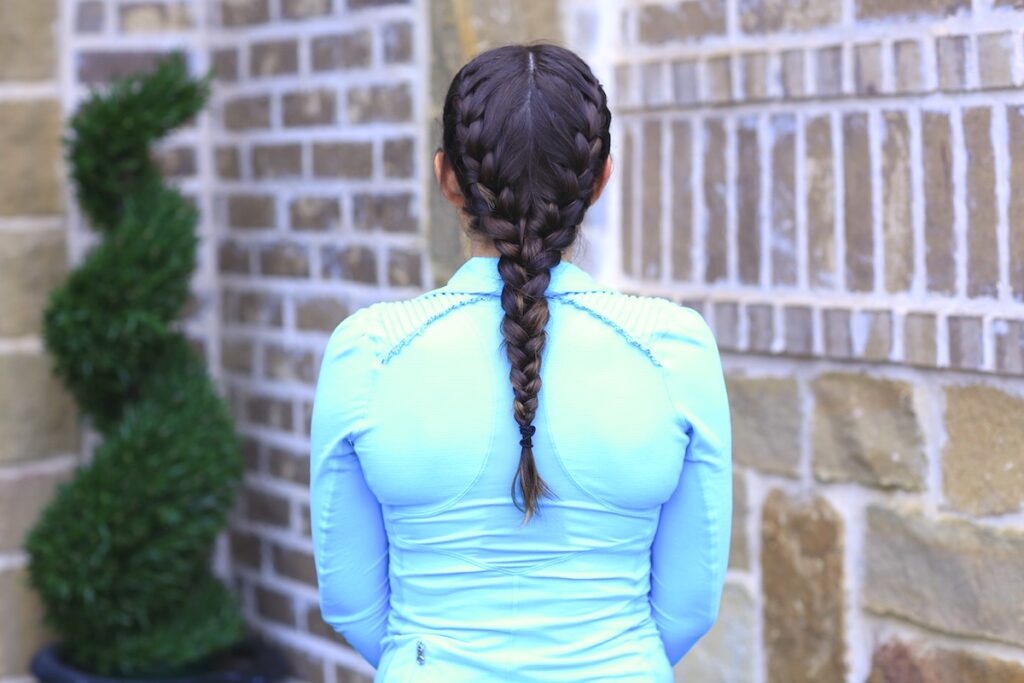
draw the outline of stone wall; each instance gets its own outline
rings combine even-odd
[[[678,668],[681,680],[783,682],[1024,681],[1023,585],[1018,568],[1024,565],[1024,336],[1024,66],[1021,3],[959,0],[693,0],[673,3],[626,2],[618,19],[621,47],[614,66],[621,169],[619,265],[623,290],[669,297],[699,309],[714,329],[722,352],[733,413],[736,517],[728,581],[719,622]]]
[[[24,537],[59,482],[67,480],[78,459],[81,442],[75,404],[52,374],[52,360],[41,340],[42,315],[50,291],[67,276],[68,227],[65,219],[66,191],[60,145],[62,119],[57,32],[57,0],[26,0],[0,3],[0,245],[0,615],[0,680],[19,680],[26,676],[29,655],[52,635],[42,624],[41,604],[27,582],[27,557],[22,548]]]

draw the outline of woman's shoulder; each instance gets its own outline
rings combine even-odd
[[[681,344],[706,346],[715,344],[713,332],[702,314],[694,308],[661,296],[625,293],[616,290],[565,295],[561,300],[596,316],[647,350],[655,361],[660,361],[663,354],[672,353],[674,347]]]

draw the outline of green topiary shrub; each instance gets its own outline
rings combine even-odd
[[[149,75],[124,78],[104,93],[93,92],[74,115],[66,145],[79,205],[102,238],[62,287],[54,291],[44,315],[44,339],[58,374],[103,439],[89,464],[78,468],[73,479],[61,487],[26,539],[30,581],[42,599],[45,622],[60,636],[60,654],[67,664],[97,674],[128,677],[183,673],[200,668],[205,657],[240,641],[246,632],[238,600],[212,572],[210,562],[214,542],[226,522],[242,473],[242,446],[227,405],[208,376],[204,362],[172,324],[187,303],[198,243],[196,211],[179,192],[164,184],[149,151],[152,143],[196,116],[209,95],[209,78],[191,79],[184,58],[174,54]]]

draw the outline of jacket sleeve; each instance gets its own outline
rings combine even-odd
[[[372,307],[365,307],[349,315],[335,329],[329,339],[321,362],[312,411],[310,430],[310,524],[321,611],[324,621],[340,634],[375,668],[379,663],[381,638],[385,635],[390,603],[388,544],[380,503],[368,487],[357,454],[358,437],[366,428],[366,407],[379,366],[378,338],[372,328]]]
[[[677,487],[663,506],[652,547],[650,605],[670,662],[674,666],[711,627],[717,618],[728,562],[732,517],[732,444],[730,410],[718,348],[710,327],[696,310],[670,302],[669,314],[652,341],[678,420],[679,427],[688,437],[681,474]]]

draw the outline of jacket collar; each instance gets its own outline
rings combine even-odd
[[[447,291],[470,293],[486,293],[500,295],[504,285],[497,268],[499,256],[472,256],[456,270],[443,288]],[[599,284],[584,270],[570,261],[563,260],[551,269],[551,277],[545,296],[559,295],[575,292],[614,291],[612,288]]]

